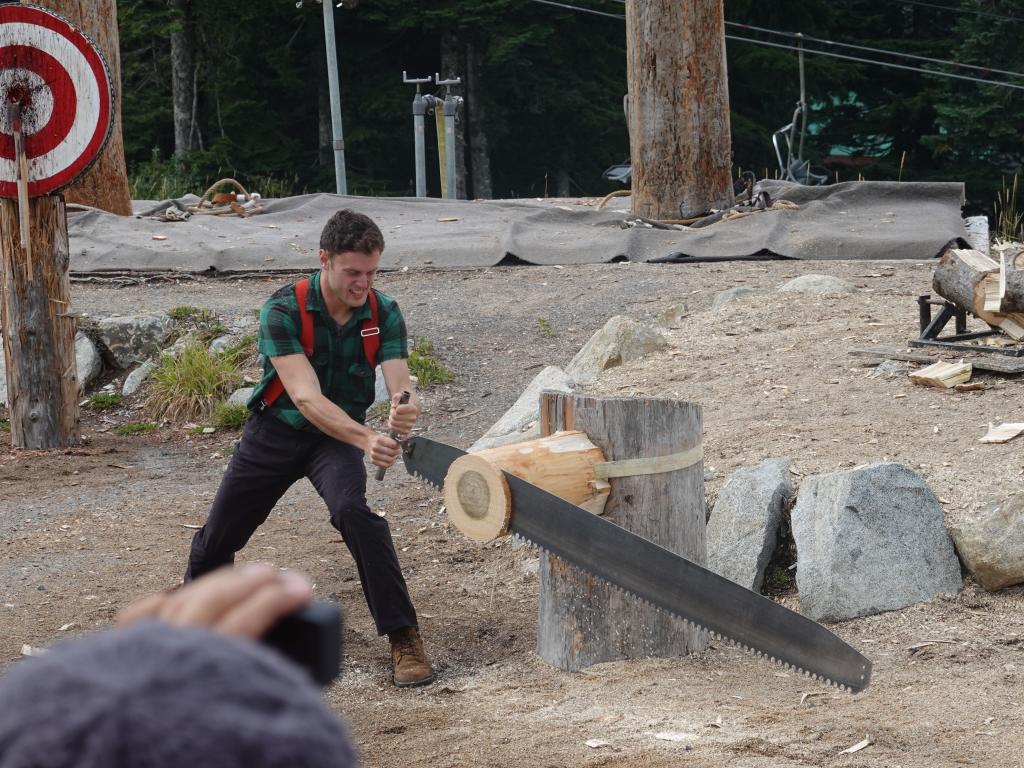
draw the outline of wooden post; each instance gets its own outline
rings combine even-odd
[[[635,214],[658,220],[671,220],[702,215],[713,208],[721,209],[732,205],[730,120],[725,45],[723,0],[626,0],[628,111],[632,169],[632,209]]]
[[[538,653],[552,665],[571,672],[601,662],[625,658],[673,657],[705,649],[706,635],[573,567],[553,555],[542,552],[540,563],[540,595]],[[702,435],[702,410],[699,405],[665,400],[604,398],[547,391],[541,394],[541,431],[544,436],[560,430],[578,430],[586,434],[609,461],[664,456],[700,446]],[[696,563],[706,564],[706,515],[702,461],[685,469],[664,473],[614,479],[604,513],[605,518]]]
[[[69,446],[79,443],[78,381],[75,348],[76,322],[71,314],[70,283],[68,272],[69,248],[65,207],[60,195],[32,198],[29,204],[31,256],[24,258],[17,200],[0,199],[0,256],[2,268],[2,292],[0,304],[0,323],[3,331],[8,390],[8,408],[13,446],[38,449]]]

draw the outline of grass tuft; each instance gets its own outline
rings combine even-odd
[[[241,404],[224,402],[217,406],[212,418],[212,425],[221,429],[240,429],[248,419],[251,413],[245,405]]]
[[[112,392],[100,392],[92,395],[89,399],[89,407],[94,410],[100,411],[110,409],[116,407],[122,403],[122,395]]]
[[[177,358],[164,355],[159,365],[150,376],[148,394],[144,403],[144,410],[150,417],[158,420],[167,419],[175,423],[181,423],[206,419],[231,392],[242,377],[236,359],[228,355],[211,355],[203,342],[196,341],[187,345]]]
[[[408,363],[411,374],[417,378],[417,383],[420,388],[426,388],[432,385],[448,383],[454,380],[454,375],[440,362],[430,341],[422,337],[416,344],[410,353]]]
[[[122,436],[130,436],[149,433],[155,431],[159,426],[153,422],[129,422],[118,426],[113,430],[115,434]]]

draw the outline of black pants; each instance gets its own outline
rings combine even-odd
[[[367,477],[363,451],[322,434],[297,431],[270,414],[251,416],[219,488],[208,519],[192,540],[186,581],[234,561],[235,553],[242,548],[291,485],[306,476],[327,504],[332,525],[339,530],[355,561],[365,598],[380,635],[418,623],[396,555],[387,521],[369,509],[365,497]]]

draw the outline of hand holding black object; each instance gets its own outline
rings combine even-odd
[[[397,405],[403,405],[409,402],[411,395],[410,391],[403,391]],[[383,481],[386,471],[386,467],[379,467],[376,474],[376,481]],[[398,432],[392,429],[389,434],[392,439],[396,439],[400,436]]]

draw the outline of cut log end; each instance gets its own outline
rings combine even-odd
[[[481,542],[487,542],[507,534],[511,510],[511,497],[507,482],[500,468],[480,455],[467,454],[453,462],[446,477],[444,485],[444,498],[450,520],[468,538]]]

